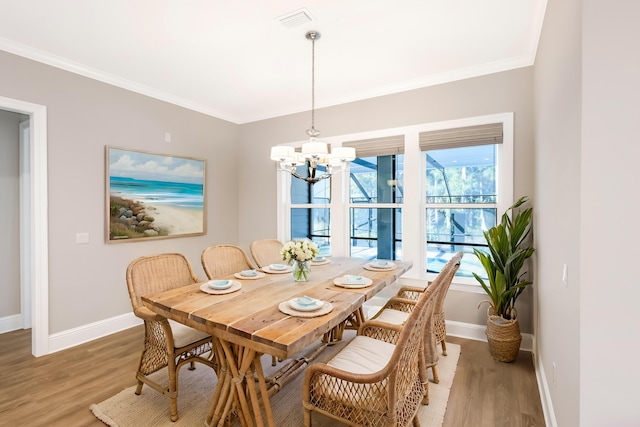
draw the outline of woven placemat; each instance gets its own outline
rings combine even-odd
[[[321,316],[329,313],[334,309],[331,303],[325,301],[323,307],[317,310],[313,311],[300,311],[296,310],[289,306],[289,301],[285,301],[280,303],[278,307],[280,311],[284,313],[292,316],[309,318]]]

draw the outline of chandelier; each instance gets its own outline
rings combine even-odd
[[[295,151],[294,147],[279,145],[271,148],[271,159],[280,163],[280,169],[291,173],[292,176],[312,184],[331,177],[333,171],[343,171],[347,163],[355,159],[355,148],[349,147],[335,147],[329,152],[327,144],[318,140],[319,131],[315,129],[315,41],[320,38],[320,33],[316,31],[310,31],[305,35],[312,43],[312,65],[311,128],[307,130],[310,140],[302,145],[300,152]],[[303,165],[308,162],[308,176],[301,176],[296,170],[299,165]],[[325,167],[325,171],[320,175],[316,172],[319,166]]]

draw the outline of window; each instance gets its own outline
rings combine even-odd
[[[331,187],[329,179],[322,180],[313,185],[298,179],[292,179],[290,186],[290,197],[291,201],[290,216],[290,222],[291,226],[290,233],[291,238],[307,238],[313,241],[319,246],[321,256],[331,254],[330,241],[330,206],[331,198],[330,191]],[[308,176],[308,168],[300,167],[298,173],[304,177]],[[324,167],[318,166],[318,173],[325,173]]]
[[[482,232],[496,224],[497,201],[496,188],[496,145],[477,146],[423,151],[426,162],[426,225],[427,271],[431,273],[439,273],[448,260],[457,252],[462,251],[469,255],[464,256],[457,274],[472,277],[473,272],[485,277],[484,269],[473,254],[473,249],[485,250],[487,246]]]
[[[334,146],[350,146],[356,148],[357,157],[345,172],[334,174],[332,178],[310,185],[287,174],[279,175],[279,214],[278,238],[284,241],[297,237],[307,237],[318,243],[325,255],[405,260],[413,262],[413,267],[404,277],[425,280],[433,279],[452,254],[461,251],[466,252],[454,283],[479,287],[471,273],[485,274],[473,252],[474,247],[481,250],[485,247],[483,231],[495,225],[497,212],[502,212],[512,204],[513,148],[513,114],[501,114],[335,137],[323,139]]]
[[[350,256],[371,259],[401,259],[402,235],[403,162],[404,135],[390,137],[346,142],[342,145],[356,148],[357,158],[350,164],[349,185],[349,228]]]

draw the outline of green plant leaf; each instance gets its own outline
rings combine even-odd
[[[501,222],[483,233],[488,246],[488,254],[474,249],[474,253],[487,273],[488,283],[474,273],[474,276],[490,299],[496,314],[509,319],[513,308],[518,297],[531,282],[522,279],[526,273],[522,271],[527,259],[533,255],[536,249],[527,246],[527,239],[530,234],[533,209],[529,208],[516,212],[514,211],[528,201],[528,197],[524,196],[505,211],[501,218]],[[515,213],[515,218],[511,219],[510,213]]]

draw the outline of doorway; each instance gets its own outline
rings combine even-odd
[[[44,106],[4,97],[0,97],[0,109],[28,115],[29,119],[28,130],[25,124],[21,130],[21,137],[28,136],[28,143],[21,147],[25,162],[21,164],[21,173],[28,175],[21,177],[21,224],[25,224],[26,231],[20,233],[21,260],[21,299],[23,301],[22,314],[28,313],[30,319],[24,319],[25,325],[32,325],[32,354],[37,357],[48,354],[49,346],[48,263],[48,221],[47,208],[48,204],[47,187],[47,128],[46,107]],[[24,304],[30,306],[25,308]]]

